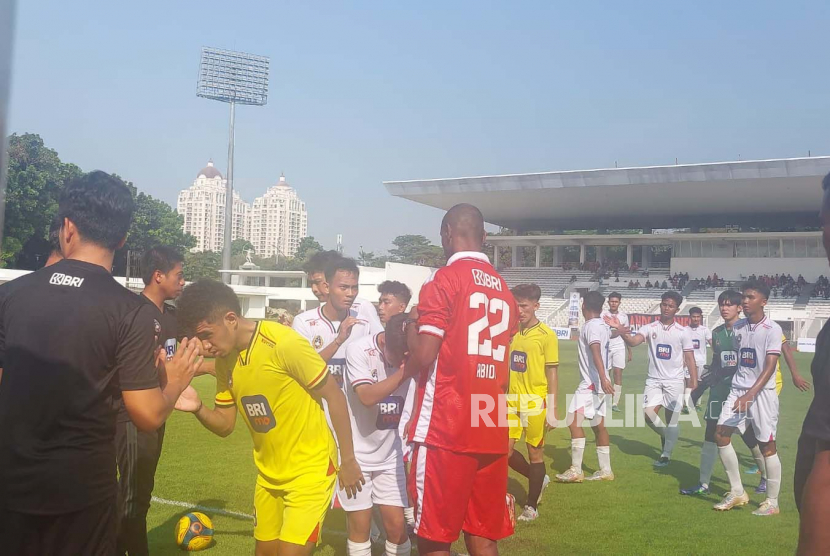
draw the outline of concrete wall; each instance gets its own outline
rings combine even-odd
[[[387,263],[385,271],[387,280],[399,281],[407,285],[413,294],[411,305],[417,304],[421,287],[427,279],[431,276],[435,269],[429,267],[425,267],[398,263]]]
[[[796,278],[801,273],[808,282],[813,282],[821,275],[830,276],[830,270],[827,259],[821,258],[671,258],[671,274],[688,272],[691,278],[704,278],[715,273],[720,277],[729,280],[739,280],[752,274],[760,275],[791,274]]]

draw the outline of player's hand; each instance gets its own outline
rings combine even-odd
[[[416,320],[417,321],[419,317],[419,312],[417,306],[417,304],[410,309],[408,318],[412,320]]]
[[[610,380],[606,379],[605,379],[601,381],[601,386],[602,390],[605,394],[612,395],[614,394],[614,389],[613,385]]]
[[[603,319],[607,325],[608,325],[612,328],[618,329],[622,326],[620,322],[618,317],[610,315],[607,315],[603,317]]]
[[[348,498],[356,498],[356,493],[362,491],[362,485],[366,483],[362,472],[356,460],[351,458],[351,460],[343,462],[339,473],[339,481],[341,489],[345,490]]]
[[[797,389],[803,392],[809,391],[811,387],[811,384],[799,375],[794,372],[792,378],[794,384]]]
[[[357,324],[362,324],[366,322],[356,318],[352,316],[348,316],[346,319],[341,322],[339,330],[336,341],[341,346],[349,337],[351,333],[353,327]]]
[[[175,404],[175,409],[180,411],[194,413],[198,412],[202,406],[202,402],[196,390],[192,386],[188,386],[182,393],[177,400]]]
[[[691,380],[690,378],[690,383],[688,387],[694,390],[698,387],[699,383],[699,381],[697,380]]]
[[[628,351],[627,358],[627,362],[632,362],[633,358],[633,353],[632,351]]]
[[[736,412],[745,413],[747,412],[749,407],[754,401],[754,396],[750,394],[746,394],[737,398],[733,405],[732,410]]]
[[[175,355],[165,363],[165,368],[167,375],[168,381],[174,381],[184,386],[189,385],[195,374],[202,364],[203,359],[200,355],[201,347],[201,343],[198,339],[190,340],[184,337]]]

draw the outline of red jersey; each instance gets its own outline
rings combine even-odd
[[[419,334],[428,334],[441,338],[442,342],[435,365],[418,378],[418,392],[410,428],[410,440],[456,452],[506,454],[508,449],[508,432],[505,395],[509,381],[509,347],[511,339],[518,329],[518,309],[507,284],[490,263],[486,255],[476,252],[458,252],[450,258],[446,267],[439,269],[421,289],[418,310]]]

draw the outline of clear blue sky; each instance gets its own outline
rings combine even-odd
[[[337,233],[344,233],[347,251],[355,255],[360,246],[384,252],[398,234],[419,233],[436,240],[441,212],[388,196],[381,181],[540,171],[674,163],[786,157],[830,153],[830,48],[827,41],[830,7],[827,2],[723,2],[717,3],[587,2],[353,2],[147,1],[143,2],[19,0],[11,105],[11,131],[37,133],[67,161],[120,174],[143,190],[174,205],[178,191],[190,184],[210,156],[224,173],[227,155],[227,105],[194,97],[199,55],[203,44],[271,56],[271,91],[267,107],[242,107],[237,111],[236,186],[249,202],[284,173],[309,206],[309,233],[331,248]]]

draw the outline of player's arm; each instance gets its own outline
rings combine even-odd
[[[312,389],[312,394],[319,399],[325,400],[329,411],[331,422],[338,440],[341,464],[339,476],[341,487],[345,489],[349,498],[355,497],[357,492],[362,490],[362,486],[365,482],[361,471],[354,454],[351,421],[348,410],[345,396],[334,380],[328,380],[327,373],[319,384]]]
[[[627,362],[631,362],[633,359],[633,351],[630,346],[626,344],[625,348],[627,356]]]
[[[198,376],[209,374],[216,377],[215,359],[205,359],[196,374]]]
[[[802,378],[798,370],[793,351],[788,342],[782,342],[781,354],[791,374],[792,380],[796,388],[804,392],[809,391],[811,386],[809,382]]]
[[[830,442],[818,440],[811,471],[804,487],[800,511],[801,518],[797,554],[802,556],[824,553],[830,544],[830,528],[826,527],[830,516],[830,498],[827,494],[830,490]]]
[[[605,394],[614,394],[614,390],[613,385],[606,375],[605,364],[602,354],[602,347],[600,342],[594,342],[589,345],[589,347],[595,368],[598,370],[602,389]]]
[[[686,367],[689,371],[690,377],[690,387],[693,389],[697,388],[698,380],[698,371],[696,362],[693,351],[684,351],[684,360]]]
[[[356,325],[361,324],[366,324],[365,321],[359,320],[353,316],[349,316],[342,321],[339,328],[337,337],[330,343],[318,352],[321,357],[327,364],[343,344],[347,340],[351,333],[352,328]]]
[[[363,405],[368,406],[374,406],[390,395],[402,385],[412,379],[402,372],[398,372],[393,375],[383,380],[376,383],[362,382],[353,383],[354,390]]]
[[[779,353],[767,353],[764,362],[764,369],[752,387],[748,390],[746,394],[738,398],[733,406],[737,411],[746,412],[749,403],[753,402],[758,393],[763,389],[775,372],[778,364]]]
[[[221,401],[217,398],[222,394],[218,394],[214,409],[210,409],[204,406],[197,392],[193,387],[189,386],[181,395],[176,403],[176,410],[193,413],[199,422],[208,430],[221,437],[226,437],[232,433],[235,427],[237,413],[235,404],[231,398],[229,402]]]
[[[556,400],[558,392],[558,371],[559,367],[558,363],[545,364],[545,372],[547,380],[547,407],[548,425],[552,427],[558,420],[556,416]]]

